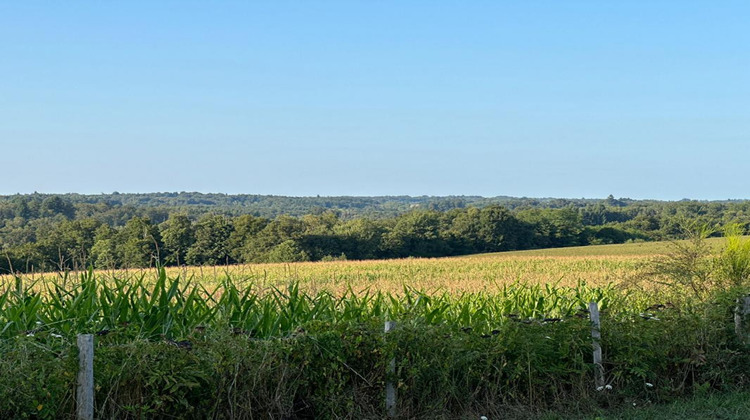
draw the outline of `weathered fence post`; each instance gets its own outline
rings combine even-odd
[[[589,313],[592,326],[592,331],[591,331],[593,346],[593,362],[595,366],[595,386],[597,390],[603,390],[605,386],[604,374],[604,370],[602,362],[602,351],[600,343],[601,339],[601,329],[598,305],[596,302],[589,302]]]
[[[77,420],[93,420],[94,416],[94,387],[93,368],[94,346],[94,339],[92,334],[79,334],[77,337],[77,344],[79,351],[79,369],[76,398],[77,406]]]
[[[744,297],[737,299],[737,305],[735,309],[734,319],[735,323],[735,332],[739,340],[743,343],[747,343],[747,335],[745,334],[743,326],[744,320],[749,313],[750,315],[750,296],[744,296]]]
[[[387,415],[390,419],[396,417],[396,387],[393,381],[393,377],[395,374],[395,357],[392,357],[387,365],[386,374],[386,407]],[[385,332],[386,334],[396,327],[396,322],[392,321],[385,321]]]

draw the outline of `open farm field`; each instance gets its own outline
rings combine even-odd
[[[574,286],[582,282],[595,286],[624,283],[631,279],[643,265],[656,256],[670,252],[670,242],[641,242],[635,243],[505,252],[455,257],[352,261],[246,264],[242,265],[193,267],[166,267],[167,276],[197,282],[209,288],[227,277],[240,284],[253,285],[259,293],[272,287],[283,287],[292,282],[298,283],[301,290],[312,293],[326,291],[338,295],[348,292],[378,291],[401,294],[405,286],[426,292],[468,293],[497,291],[505,285],[516,283]],[[155,269],[130,270],[96,271],[103,278],[143,275],[150,278]],[[23,274],[24,279],[41,284],[46,280],[60,280],[60,274]],[[724,238],[711,238],[706,241],[713,249],[719,250],[724,242]],[[12,276],[0,276],[3,282],[12,281]]]
[[[674,242],[683,244],[687,241],[663,241],[641,242],[633,242],[621,244],[580,246],[559,248],[549,248],[533,250],[516,251],[512,251],[501,253],[483,254],[482,256],[490,257],[498,255],[511,256],[581,257],[608,256],[610,257],[623,256],[641,257],[661,255],[671,252]],[[705,238],[705,243],[713,252],[718,252],[726,242],[726,239],[722,237]]]
[[[426,259],[413,259],[272,264],[265,264],[209,268],[166,269],[168,273],[194,279],[204,284],[211,284],[226,276],[266,288],[272,286],[283,286],[291,281],[299,283],[301,289],[311,292],[326,291],[338,294],[352,290],[356,292],[373,291],[400,293],[404,291],[404,286],[430,293],[440,292],[457,293],[492,292],[512,283],[549,284],[572,287],[582,281],[592,285],[603,285],[622,280],[633,274],[648,257],[618,256],[571,257],[516,256],[497,254],[492,256],[478,256]]]

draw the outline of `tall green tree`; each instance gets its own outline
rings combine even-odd
[[[398,218],[392,229],[384,235],[383,242],[384,251],[390,256],[397,257],[406,257],[410,256],[421,257],[434,257],[446,255],[450,255],[451,251],[448,242],[442,233],[447,230],[441,212],[420,210],[408,213]]]
[[[232,220],[233,228],[228,240],[229,253],[231,258],[235,261],[243,263],[248,262],[253,262],[256,255],[254,247],[254,239],[270,222],[268,219],[251,215],[242,215]]]
[[[288,216],[279,216],[266,225],[261,231],[245,244],[245,255],[250,261],[257,262],[264,262],[270,260],[269,253],[277,246],[287,241],[286,248],[300,249],[299,245],[302,239],[306,229],[304,222],[297,218]],[[278,259],[278,255],[283,255],[278,253],[273,258]]]
[[[41,217],[48,217],[56,215],[61,215],[67,219],[71,219],[75,217],[75,209],[71,202],[66,200],[57,195],[44,198],[41,203],[39,215]]]
[[[102,223],[94,219],[79,219],[67,221],[58,224],[38,241],[48,259],[58,270],[79,269],[85,268],[90,262],[90,253],[95,241],[96,232]]]
[[[91,260],[96,268],[101,269],[113,269],[121,266],[116,247],[116,242],[115,237],[117,233],[115,229],[103,223],[95,232],[94,243],[91,249]]]
[[[585,240],[584,229],[580,213],[575,208],[569,207],[555,209],[531,209],[520,211],[518,214],[519,219],[530,224],[534,227],[534,236],[533,245],[538,248],[586,245]]]
[[[151,224],[150,219],[143,217],[134,217],[128,221],[125,225],[116,235],[116,242],[118,256],[121,263],[125,267],[131,268],[140,267],[149,267],[160,262],[160,251],[163,247],[159,230],[157,226]]]
[[[195,225],[195,242],[188,250],[185,258],[188,264],[195,265],[203,265],[207,264],[211,265],[224,264],[234,262],[231,257],[228,241],[234,227],[224,215],[207,215],[200,219]]]
[[[386,230],[383,224],[366,218],[359,218],[337,225],[334,229],[334,234],[338,236],[342,241],[342,252],[346,255],[348,259],[373,259],[381,256],[380,251],[383,235]]]
[[[187,263],[187,255],[188,249],[195,243],[195,232],[191,221],[186,214],[172,214],[161,226],[161,234],[164,245],[162,252],[163,258],[163,262],[168,265],[178,265]]]

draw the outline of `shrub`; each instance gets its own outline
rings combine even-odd
[[[724,285],[730,287],[739,288],[748,285],[748,280],[750,280],[750,240],[743,237],[744,231],[742,226],[736,224],[732,225],[728,225],[725,229],[726,244],[717,261],[720,275]]]

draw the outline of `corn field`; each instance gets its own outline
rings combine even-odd
[[[93,272],[0,277],[0,400],[0,418],[72,418],[77,364],[75,334],[96,333],[95,377],[97,414],[104,418],[178,417],[196,418],[382,418],[385,380],[393,380],[399,392],[399,414],[409,418],[478,418],[479,414],[508,419],[522,405],[532,419],[539,407],[567,410],[636,401],[665,401],[698,389],[730,389],[746,386],[750,361],[747,345],[736,335],[733,311],[739,289],[711,295],[708,301],[685,297],[675,288],[640,285],[633,280],[651,256],[637,253],[606,255],[546,255],[511,253],[454,258],[255,265],[131,271]],[[612,392],[605,395],[592,386],[591,333],[587,303],[597,302],[601,313],[605,379]],[[396,321],[398,327],[385,336],[382,325],[384,320]],[[386,371],[387,360],[397,360],[395,373]],[[738,264],[715,266],[735,269]]]
[[[591,286],[581,280],[573,286],[549,284],[515,282],[476,292],[424,291],[405,284],[399,292],[368,289],[355,291],[351,286],[337,293],[321,290],[314,293],[303,291],[299,280],[292,280],[286,286],[262,285],[245,279],[237,280],[226,274],[209,285],[196,279],[170,275],[164,268],[151,272],[108,275],[91,271],[74,276],[66,275],[59,278],[33,281],[19,277],[5,283],[0,292],[0,335],[5,338],[21,334],[33,334],[45,331],[52,334],[65,335],[87,332],[103,334],[116,331],[129,337],[150,338],[165,337],[171,339],[186,337],[208,329],[225,328],[257,338],[274,337],[290,333],[309,322],[358,323],[374,319],[409,320],[431,324],[453,324],[487,333],[505,322],[559,319],[580,315],[590,301],[597,301],[603,310],[641,306],[634,295],[610,285]]]

